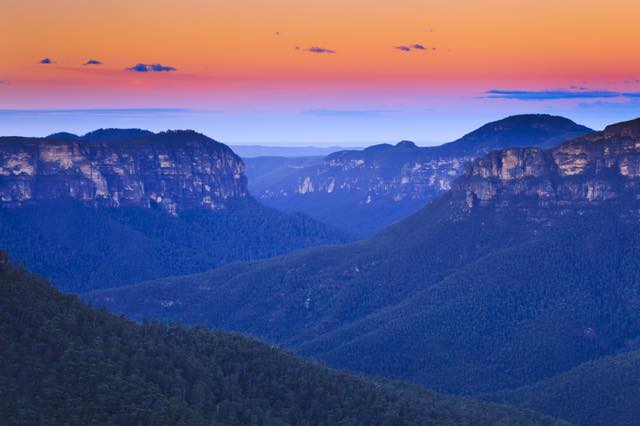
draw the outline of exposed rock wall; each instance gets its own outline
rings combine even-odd
[[[453,181],[462,170],[462,166],[469,158],[421,159],[417,154],[415,159],[396,166],[395,173],[390,176],[384,173],[384,163],[375,160],[334,158],[329,156],[322,167],[309,170],[307,174],[300,177],[295,188],[281,188],[278,193],[266,192],[262,194],[263,198],[279,197],[297,194],[302,195],[312,193],[361,193],[361,203],[368,199],[383,197],[399,201],[406,199],[428,199],[450,188]]]
[[[454,183],[454,188],[459,194],[463,194],[468,205],[508,202],[516,196],[536,199],[539,205],[560,204],[567,202],[597,202],[616,198],[638,186],[640,175],[640,119],[629,122],[621,123],[607,127],[603,132],[597,132],[566,143],[554,149],[544,150],[537,148],[516,148],[493,152],[468,164],[462,177]]]
[[[398,202],[409,201],[427,201],[450,189],[454,180],[462,174],[465,163],[496,149],[529,146],[545,148],[588,134],[592,131],[565,118],[546,115],[520,115],[489,123],[453,142],[436,147],[418,147],[410,141],[403,141],[394,146],[387,144],[375,145],[360,151],[340,151],[327,156],[323,164],[304,169],[289,178],[277,183],[255,195],[259,198],[270,201],[277,207],[279,199],[314,194],[323,199],[347,197],[362,205],[384,201]]]
[[[174,131],[123,141],[99,141],[28,138],[0,138],[0,206],[19,206],[27,203],[60,198],[72,198],[94,205],[115,207],[122,206],[152,207],[156,206],[172,214],[176,214],[181,210],[199,208],[223,208],[227,199],[248,196],[243,162],[230,148],[203,135],[189,131]]]

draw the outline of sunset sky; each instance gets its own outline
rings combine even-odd
[[[227,143],[361,145],[410,139],[424,145],[453,140],[483,123],[517,113],[537,112],[563,115],[594,128],[640,116],[640,2],[629,0],[592,1],[419,0],[294,0],[104,0],[3,0],[0,23],[0,134],[42,135],[63,130],[82,133],[97,127],[142,127],[154,130],[192,128]]]

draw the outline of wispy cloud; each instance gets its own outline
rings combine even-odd
[[[46,65],[55,63],[53,61],[53,60],[47,57],[42,59],[39,62],[39,64],[43,64]]]
[[[419,51],[426,51],[430,50],[434,51],[437,49],[433,48],[429,49],[429,48],[422,44],[418,43],[413,43],[415,44],[403,45],[399,45],[393,46],[393,48],[403,52],[409,52],[418,50]]]
[[[131,67],[126,68],[126,70],[131,71],[144,73],[151,72],[167,72],[178,71],[175,67],[158,64],[149,64],[139,63]]]
[[[7,80],[0,80],[0,85],[7,85],[7,86],[11,85],[11,82]]]
[[[83,64],[83,65],[87,66],[88,65],[102,65],[102,62],[98,60],[93,59],[89,59],[88,61]]]
[[[319,54],[335,54],[336,52],[334,50],[316,46],[315,46],[305,49],[301,49],[300,47],[296,47],[296,50],[302,50],[310,53]]]
[[[640,92],[623,92],[603,90],[592,90],[581,87],[576,87],[571,89],[543,90],[503,90],[495,89],[484,92],[483,98],[494,99],[510,99],[526,101],[562,100],[579,99],[596,99],[619,98],[633,98],[640,97]]]
[[[326,117],[358,117],[362,118],[373,117],[378,117],[398,112],[397,110],[377,109],[364,109],[360,110],[354,109],[311,109],[302,111],[303,114],[308,115]]]

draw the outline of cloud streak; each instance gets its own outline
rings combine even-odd
[[[316,46],[304,49],[299,46],[295,46],[295,50],[300,51],[302,51],[317,54],[336,54],[336,51],[329,49],[321,47]]]
[[[407,45],[401,45],[393,46],[394,49],[404,52],[409,53],[407,52],[418,51],[426,51],[431,50],[435,52],[436,48],[432,48],[430,49],[422,44],[418,43],[413,43],[415,44]]]
[[[153,72],[170,72],[177,71],[176,67],[162,65],[157,63],[155,64],[149,64],[139,63],[135,65],[125,69],[128,71],[138,72],[142,73]]]
[[[39,64],[43,64],[46,65],[55,63],[49,58],[47,57],[42,59],[39,62]]]
[[[568,90],[564,89],[550,90],[503,90],[495,89],[484,92],[482,98],[493,99],[508,99],[526,101],[565,100],[578,99],[599,99],[622,98],[640,98],[640,92],[624,92],[601,90],[592,90],[581,88],[578,90]]]
[[[84,66],[91,65],[102,65],[103,63],[101,61],[93,59],[89,59],[88,61],[83,64]]]

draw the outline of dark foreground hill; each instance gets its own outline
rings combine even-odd
[[[552,425],[555,421],[535,414],[492,404],[444,396],[410,386],[367,380],[345,372],[334,371],[240,335],[156,324],[138,325],[104,312],[93,310],[74,297],[61,294],[44,281],[29,273],[5,263],[4,255],[0,253],[0,416],[3,424],[157,424],[176,425],[225,424],[269,425],[276,424],[309,425],[361,424],[382,425],[466,424],[470,425],[523,424]]]
[[[491,399],[534,409],[550,414],[560,416],[574,424],[604,426],[608,425],[629,426],[637,425],[640,415],[640,351],[636,350],[631,352],[621,354],[586,363],[566,372],[530,386],[493,395]]]
[[[452,392],[475,394],[530,385],[596,359],[630,349],[640,334],[640,315],[637,308],[640,279],[640,120],[611,126],[605,130],[549,150],[521,147],[492,153],[471,163],[451,191],[413,216],[370,239],[341,247],[312,249],[261,262],[231,265],[199,275],[160,280],[89,295],[91,301],[139,319],[150,318],[199,324],[246,332],[293,348],[337,366],[373,374],[402,378]]]

